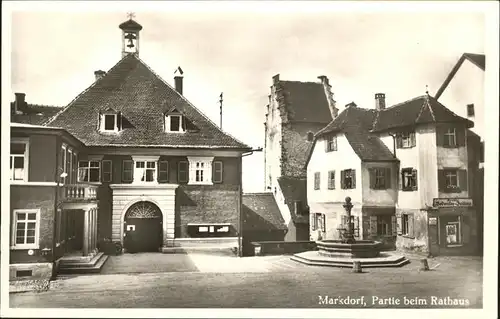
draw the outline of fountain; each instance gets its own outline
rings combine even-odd
[[[403,256],[387,252],[381,252],[382,243],[377,241],[369,240],[355,240],[354,231],[351,213],[352,205],[350,197],[346,197],[344,206],[347,216],[347,227],[345,232],[341,233],[341,240],[320,240],[316,242],[317,250],[304,252],[293,255],[291,259],[295,261],[310,265],[341,267],[351,267],[355,264],[365,267],[400,267],[410,262]]]

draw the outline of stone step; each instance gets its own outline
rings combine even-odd
[[[290,259],[303,264],[317,266],[324,266],[346,268],[353,268],[353,261],[339,261],[317,260],[307,259],[302,257],[296,256],[292,256]],[[362,262],[361,265],[362,268],[376,268],[397,267],[401,267],[409,263],[411,261],[403,257],[393,261],[371,262]]]
[[[89,260],[87,260],[83,258],[79,261],[77,260],[61,260],[60,264],[60,268],[85,267],[91,267],[95,265],[101,258],[104,254],[103,252],[99,252]]]
[[[59,269],[59,273],[62,274],[84,274],[95,273],[99,273],[104,265],[105,262],[107,261],[108,257],[107,255],[101,255],[101,256],[98,261],[98,262],[93,265],[83,266],[85,267],[79,266],[68,266]]]

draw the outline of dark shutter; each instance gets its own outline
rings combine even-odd
[[[461,170],[458,170],[458,179],[460,191],[467,191],[468,187],[467,170],[463,169],[459,169]]]
[[[401,190],[402,190],[403,182],[403,174],[402,170],[398,170],[397,178],[398,180],[398,189]]]
[[[321,214],[322,220],[321,218],[322,223],[321,228],[323,229],[320,229],[324,232],[326,232],[326,218],[325,214]]]
[[[168,182],[168,162],[166,161],[161,161],[159,162],[158,181],[161,182]]]
[[[395,236],[396,236],[397,232],[397,223],[396,216],[391,216],[391,231],[390,235]]]
[[[413,169],[412,172],[413,179],[414,181],[413,190],[418,190],[418,174],[416,169]]]
[[[445,130],[443,126],[442,125],[438,125],[437,127],[436,125],[436,142],[437,146],[445,146],[445,141],[444,136]]]
[[[445,171],[443,170],[438,170],[438,190],[441,192],[445,192],[447,191],[445,175]]]
[[[375,189],[375,184],[376,180],[375,169],[371,168],[368,169],[369,173],[369,185],[370,189]]]
[[[398,149],[402,148],[402,137],[400,133],[399,132],[396,136],[396,148]]]
[[[391,168],[386,168],[385,171],[385,189],[387,189],[391,188]]]
[[[329,144],[329,138],[327,135],[325,138],[325,152],[329,152],[328,146]]]
[[[188,162],[184,161],[182,161],[178,163],[178,182],[183,183],[187,182],[188,180]]]
[[[101,173],[102,175],[101,177],[103,182],[111,182],[112,176],[112,162],[109,160],[103,160],[102,163],[102,169]]]
[[[122,181],[125,182],[129,182],[133,180],[133,161],[131,160],[125,160],[123,161],[122,172]]]
[[[342,170],[340,175],[341,179],[340,181],[341,189],[345,189],[345,170]]]
[[[119,112],[117,114],[117,128],[120,132],[122,128],[122,114],[123,113]]]
[[[411,146],[414,147],[416,146],[416,136],[415,132],[411,132],[410,134]]]
[[[465,129],[462,127],[458,127],[455,129],[456,135],[456,142],[458,147],[464,147],[465,145]]]
[[[398,235],[402,235],[402,217],[397,215],[396,220],[397,226],[396,224],[397,229],[397,233]]]
[[[213,165],[213,178],[212,178],[214,183],[222,183],[223,179],[223,163],[220,161],[215,161]]]
[[[372,236],[376,236],[377,234],[377,216],[370,216],[370,235]]]
[[[408,236],[411,237],[415,237],[414,232],[414,216],[413,214],[409,214],[408,217]]]
[[[351,170],[352,178],[352,189],[355,189],[356,187],[356,170],[352,169],[354,170]]]
[[[315,223],[314,225],[315,218],[315,214],[311,214],[310,216],[310,220],[311,230],[314,231],[315,229]]]

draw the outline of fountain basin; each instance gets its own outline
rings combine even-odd
[[[323,240],[316,243],[319,255],[329,257],[363,258],[375,258],[379,256],[381,251],[382,243],[377,241],[365,240],[358,240],[353,243],[345,243],[340,240]]]

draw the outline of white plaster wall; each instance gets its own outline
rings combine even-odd
[[[266,189],[269,186],[273,192],[277,184],[277,180],[281,175],[281,159],[282,131],[281,124],[282,126],[282,121],[278,104],[275,97],[274,87],[273,86],[266,125],[267,127],[265,156],[266,165],[265,180]],[[271,181],[269,180],[271,175]]]
[[[391,152],[394,156],[394,146],[395,148],[393,137],[387,134],[388,133],[384,133],[379,135],[380,140],[382,141]]]
[[[482,141],[484,140],[485,111],[484,98],[484,71],[479,68],[471,62],[466,59],[439,98],[439,102],[455,113],[474,122],[474,126],[473,131],[480,136]],[[475,117],[467,117],[467,104],[473,104],[475,105]]]
[[[437,157],[436,134],[436,130],[434,125],[429,125],[425,126],[422,126],[417,129],[416,139],[418,151],[418,157],[419,161],[417,166],[413,166],[418,169],[418,192],[400,192],[400,194],[405,193],[416,193],[419,197],[418,206],[401,206],[404,208],[423,208],[427,206],[432,206],[433,198],[438,197],[438,172]]]
[[[284,220],[284,224],[287,225],[290,223],[291,219],[291,215],[289,207],[286,202],[285,198],[282,192],[281,188],[277,182],[276,185],[276,192],[274,196],[279,209],[282,216]]]
[[[361,166],[362,168],[361,174],[362,176],[362,199],[363,205],[374,206],[394,206],[397,200],[397,172],[397,162],[363,162]],[[390,184],[390,188],[386,189],[370,189],[370,175],[369,168],[391,168]]]
[[[319,139],[315,144],[307,169],[307,184],[308,204],[312,209],[315,203],[337,203],[344,202],[346,196],[351,197],[353,204],[358,203],[360,206],[362,202],[362,184],[361,161],[350,145],[344,134],[339,134],[337,137],[337,144],[338,150],[331,152],[325,152],[325,139]],[[340,185],[340,171],[347,169],[356,169],[356,189],[341,189]],[[335,170],[335,190],[328,190],[328,171]],[[314,190],[314,172],[320,172],[320,190]],[[311,213],[315,212],[311,209]]]

